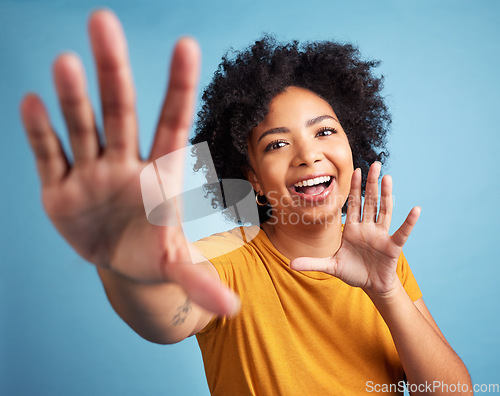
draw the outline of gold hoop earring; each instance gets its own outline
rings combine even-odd
[[[258,192],[255,197],[257,205],[261,206],[265,206],[269,203],[266,197],[266,202],[264,203],[263,203],[259,201],[260,192],[259,190],[259,194]],[[265,197],[263,194],[264,198],[265,198]]]

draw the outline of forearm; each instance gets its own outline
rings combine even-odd
[[[367,292],[387,324],[391,333],[409,383],[417,385],[421,384],[422,394],[428,394],[429,389],[422,385],[435,384],[441,384],[448,385],[448,389],[456,389],[455,386],[466,384],[471,395],[472,387],[470,377],[464,364],[448,344],[434,329],[410,299],[399,280],[398,285],[392,293],[381,296]],[[433,388],[436,395],[447,394],[446,387],[437,386]],[[413,392],[413,396],[419,392]],[[468,394],[464,392],[460,394]]]
[[[131,280],[111,270],[98,267],[98,272],[109,300],[117,314],[138,334],[149,341],[162,344],[169,344],[178,342],[190,335],[195,327],[200,308],[192,304],[180,286],[174,283],[143,283]]]

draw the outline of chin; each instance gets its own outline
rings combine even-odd
[[[303,226],[323,226],[326,228],[335,224],[340,223],[342,216],[341,209],[336,211],[332,211],[315,213],[305,213],[303,216]]]
[[[278,210],[273,210],[271,217],[267,222],[271,225],[279,224],[283,226],[302,227],[307,228],[321,226],[327,227],[341,222],[342,214],[341,208],[331,208],[327,206],[325,207],[308,208],[303,210],[292,211]]]

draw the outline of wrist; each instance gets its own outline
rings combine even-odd
[[[364,289],[365,293],[369,296],[372,301],[377,308],[388,305],[400,300],[402,296],[406,295],[406,292],[398,276],[396,276],[391,286],[385,289],[381,290],[368,289]]]

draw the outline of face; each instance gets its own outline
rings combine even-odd
[[[264,194],[274,210],[270,220],[282,224],[307,224],[325,222],[331,214],[339,215],[349,193],[353,169],[352,152],[346,135],[334,111],[326,101],[310,91],[296,87],[289,87],[271,101],[269,114],[252,132],[249,139],[249,153],[251,168],[248,174],[249,181],[253,184],[255,190]]]

